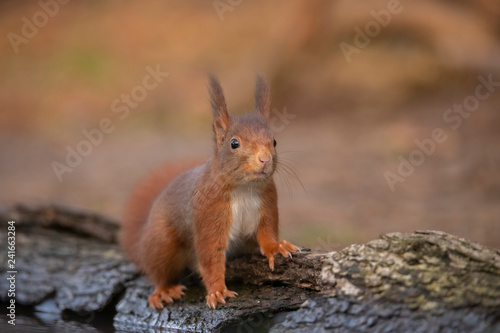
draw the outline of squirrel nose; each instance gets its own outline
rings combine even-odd
[[[271,157],[269,156],[260,156],[258,157],[260,162],[264,165],[265,165],[270,161]]]

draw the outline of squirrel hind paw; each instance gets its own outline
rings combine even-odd
[[[183,285],[179,284],[180,285],[176,285],[169,288],[167,292],[169,296],[173,298],[174,299],[180,300],[185,294],[184,295],[184,290],[188,289]]]
[[[180,284],[169,287],[165,288],[156,288],[154,292],[150,295],[148,299],[150,307],[156,310],[160,310],[164,308],[164,303],[172,303],[176,300],[180,300],[184,294],[185,286]]]
[[[164,308],[163,301],[160,294],[158,293],[153,293],[148,297],[149,307],[155,310],[161,310]]]

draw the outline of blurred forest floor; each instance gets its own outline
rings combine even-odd
[[[20,44],[17,54],[6,37],[0,43],[0,167],[0,204],[23,202],[58,203],[94,210],[119,219],[128,195],[134,184],[149,170],[162,163],[207,158],[211,150],[210,114],[206,89],[206,73],[211,70],[219,75],[231,112],[240,113],[251,108],[255,71],[264,73],[272,84],[273,108],[291,115],[277,135],[280,158],[293,166],[304,187],[289,177],[290,184],[276,176],[280,189],[280,209],[283,237],[302,245],[325,250],[337,249],[354,242],[364,242],[386,232],[434,229],[450,232],[500,249],[500,86],[454,129],[443,117],[446,111],[475,93],[480,76],[500,83],[500,4],[494,1],[437,1],[401,2],[401,10],[369,43],[347,59],[338,46],[343,42],[354,45],[355,27],[365,28],[374,18],[370,11],[386,10],[389,2],[311,1],[305,4],[282,2],[267,4],[245,2],[223,14],[223,21],[211,2],[201,5],[178,2],[72,2],[59,8],[58,13],[26,44]],[[64,162],[67,146],[75,148],[84,138],[81,130],[95,128],[104,117],[112,119],[115,129],[59,183],[52,168],[53,161]],[[447,137],[406,180],[391,190],[384,175],[388,171],[397,173],[401,157],[406,158],[419,147],[414,142],[429,139],[435,128],[442,128]],[[157,66],[170,74],[121,120],[112,110],[111,103],[141,84],[148,70]],[[41,8],[35,3],[7,1],[0,4],[1,36],[14,32],[20,34],[24,16],[30,18]]]

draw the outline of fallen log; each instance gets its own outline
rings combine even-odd
[[[245,332],[266,329],[276,332],[304,332],[314,330],[351,331],[380,331],[390,329],[436,331],[440,329],[461,332],[500,330],[500,252],[442,232],[424,231],[411,234],[392,233],[363,245],[352,245],[341,251],[328,253],[305,250],[291,258],[276,257],[275,271],[269,271],[267,260],[259,254],[251,254],[228,261],[226,277],[229,287],[240,295],[214,310],[209,310],[204,303],[205,292],[197,276],[193,274],[185,276],[182,282],[189,287],[184,298],[160,311],[149,309],[147,299],[153,287],[125,258],[117,243],[118,224],[99,215],[56,206],[32,207],[19,205],[1,210],[0,261],[3,277],[8,273],[7,221],[15,221],[16,233],[15,300],[19,310],[29,307],[42,311],[50,311],[55,319],[52,328],[88,325],[88,330],[99,330],[103,317],[118,330],[155,329],[175,329],[198,332],[238,331]],[[0,301],[6,305],[11,301],[8,292],[11,285],[7,279],[0,279]],[[45,324],[20,314],[18,323]],[[9,317],[1,316],[0,328],[6,327]]]

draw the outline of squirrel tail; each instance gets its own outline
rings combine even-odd
[[[166,163],[160,167],[153,170],[142,180],[138,184],[132,192],[125,209],[125,214],[122,221],[120,237],[120,243],[128,258],[133,262],[137,264],[139,260],[137,248],[143,226],[147,220],[149,212],[153,203],[167,185],[171,181],[179,174],[198,164],[192,161],[179,164]]]

